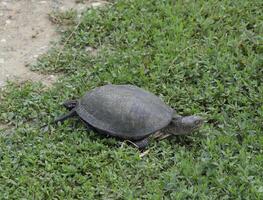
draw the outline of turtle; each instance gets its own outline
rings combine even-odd
[[[123,85],[107,84],[93,89],[87,92],[78,100],[69,100],[64,102],[63,105],[70,111],[52,121],[55,123],[62,122],[70,117],[77,116],[84,122],[88,130],[92,130],[104,135],[111,136],[124,140],[128,140],[133,144],[140,149],[145,149],[149,143],[149,137],[154,135],[158,138],[162,138],[173,135],[184,135],[189,134],[200,128],[204,121],[202,117],[193,115],[189,116],[181,116],[172,108],[167,105],[157,96],[152,93],[134,85]]]

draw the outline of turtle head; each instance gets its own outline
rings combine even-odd
[[[195,115],[189,116],[184,116],[175,115],[172,120],[168,127],[168,132],[174,135],[185,135],[189,134],[193,132],[201,127],[204,121],[200,116],[193,116]]]

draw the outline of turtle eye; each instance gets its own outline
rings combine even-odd
[[[201,122],[198,120],[193,123],[196,125],[197,125]]]
[[[200,125],[204,122],[201,120],[197,120],[193,123],[196,125]]]

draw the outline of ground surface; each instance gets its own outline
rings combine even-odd
[[[43,75],[30,71],[26,65],[36,61],[38,57],[49,49],[51,41],[55,42],[59,39],[59,35],[56,30],[56,26],[49,20],[48,16],[51,12],[58,11],[68,10],[71,8],[77,9],[80,11],[89,6],[98,6],[101,1],[81,1],[84,3],[78,3],[74,0],[48,0],[44,1],[38,0],[4,0],[0,2],[0,82],[0,87],[4,85],[6,80],[18,80],[23,81],[28,80],[41,81],[48,86],[56,80],[56,75]]]
[[[41,58],[34,68],[38,73],[61,74],[60,79],[49,88],[35,82],[27,82],[23,84],[9,83],[0,94],[0,123],[6,125],[0,132],[0,199],[161,199],[239,199],[263,200],[263,128],[262,124],[263,114],[263,75],[262,60],[263,56],[262,41],[263,30],[262,17],[263,0],[222,1],[206,0],[195,1],[175,0],[119,0],[103,9],[87,10],[78,23],[65,32],[61,41],[63,48],[55,48]],[[61,105],[66,99],[76,99],[88,90],[108,83],[123,84],[133,84],[146,89],[160,96],[164,101],[183,115],[197,114],[203,116],[207,121],[201,129],[193,135],[172,138],[158,142],[151,141],[148,153],[141,157],[141,152],[121,141],[101,136],[93,132],[87,132],[82,124],[73,119],[57,126],[51,126],[47,133],[40,129],[42,125],[49,122],[66,111]],[[96,55],[92,54],[93,49],[98,50]]]

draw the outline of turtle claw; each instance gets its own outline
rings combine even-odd
[[[164,134],[160,131],[156,131],[158,132],[154,133],[152,137],[155,139],[161,138],[160,137]]]
[[[143,157],[149,154],[150,150],[149,149],[145,151],[140,154],[140,158],[144,158]]]
[[[145,149],[148,145],[149,141],[148,143],[148,138],[146,138],[138,141],[124,140],[121,146],[122,148],[123,146],[123,145],[125,142],[128,143],[137,148],[140,150],[141,150]]]
[[[163,133],[159,131],[160,132],[158,132],[153,135],[153,139],[160,140],[162,140],[166,138],[171,136],[172,135],[168,133],[167,135],[167,133]]]
[[[138,141],[134,142],[134,143],[139,150],[141,150],[145,149],[148,145],[149,143],[148,138],[145,138],[145,139]]]
[[[158,140],[162,140],[167,138],[171,136],[171,134],[165,134],[161,135],[158,139]]]

